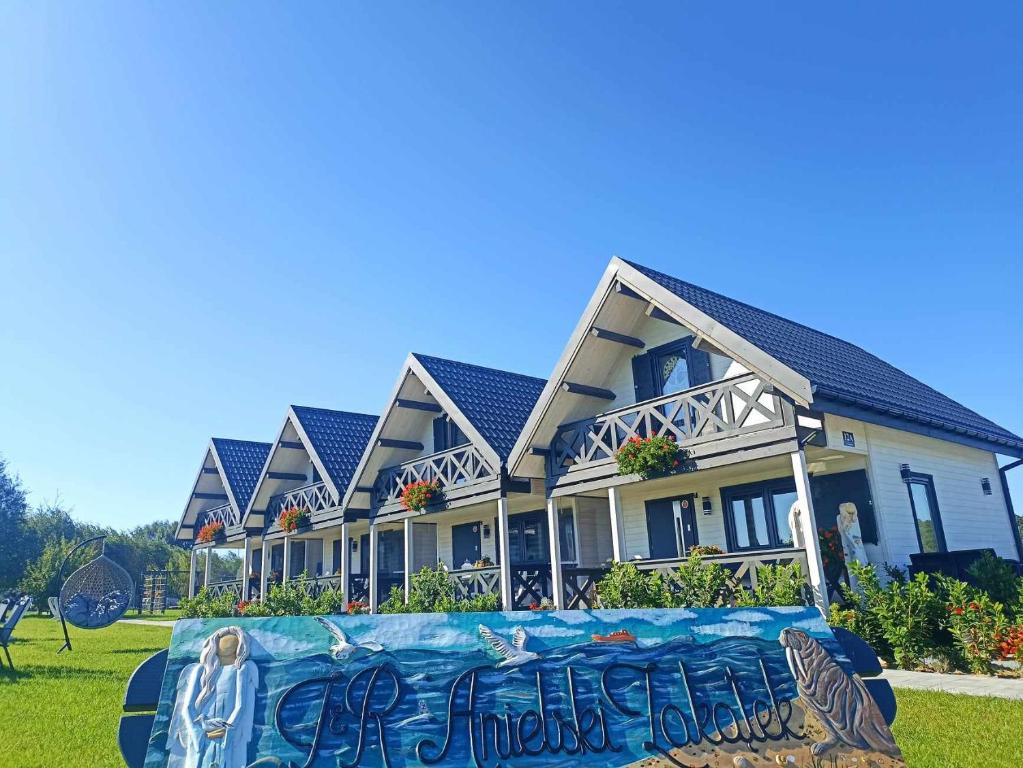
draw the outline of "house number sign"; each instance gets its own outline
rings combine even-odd
[[[160,706],[147,753],[146,768],[279,766],[283,768],[439,766],[465,768],[669,766],[725,768],[767,766],[902,767],[903,760],[879,711],[817,611],[811,608],[589,611],[310,617],[178,621],[174,629]]]

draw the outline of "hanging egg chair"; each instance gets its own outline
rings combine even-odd
[[[59,606],[61,620],[81,629],[96,629],[108,626],[124,615],[130,606],[134,590],[133,580],[125,569],[105,555],[105,540],[99,555],[73,572],[62,585],[59,596]],[[83,542],[71,550],[65,559],[65,565],[76,550],[88,543],[106,538],[97,537]],[[65,627],[65,646],[70,649]]]

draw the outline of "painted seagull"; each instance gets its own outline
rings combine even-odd
[[[374,652],[382,651],[383,647],[379,643],[371,642],[356,645],[350,642],[346,634],[335,624],[317,615],[315,618],[332,636],[337,642],[330,647],[330,654],[337,661],[343,661],[357,650],[362,649]]]
[[[498,666],[510,666],[519,665],[540,657],[537,653],[526,651],[524,647],[527,639],[526,632],[522,626],[517,626],[513,631],[511,646],[489,628],[484,625],[479,624],[479,632],[482,638],[487,641],[491,648],[503,657],[504,661],[499,662]]]

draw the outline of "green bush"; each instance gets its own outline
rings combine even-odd
[[[700,554],[694,550],[686,560],[667,579],[667,587],[670,593],[670,602],[664,605],[650,607],[714,607],[731,605],[735,592],[731,571],[715,562],[704,563]]]
[[[956,658],[973,673],[986,673],[991,671],[991,661],[999,656],[1001,638],[1009,626],[1002,603],[996,601],[989,595],[963,582],[938,573],[935,577],[946,603],[946,612],[942,622],[952,639]]]
[[[665,582],[657,572],[649,571],[640,571],[634,563],[613,562],[610,571],[596,584],[596,601],[599,608],[657,608],[672,607],[673,598]]]
[[[231,617],[236,615],[236,604],[234,595],[227,593],[217,596],[212,595],[204,585],[194,598],[182,598],[180,602],[182,618],[216,618]]]
[[[735,600],[736,605],[744,607],[799,606],[808,604],[808,588],[806,580],[799,563],[792,563],[788,565],[764,565],[756,568],[756,586],[749,590],[742,588],[738,590]]]
[[[879,655],[905,669],[915,669],[927,653],[932,653],[942,645],[937,638],[940,631],[944,607],[939,595],[931,588],[927,575],[921,573],[909,580],[904,571],[893,567],[887,569],[888,584],[882,586],[875,567],[854,562],[849,564],[850,573],[856,578],[859,588],[855,591],[847,585],[842,584],[843,595],[855,615],[844,614],[838,609],[832,612],[832,619],[863,637]]]
[[[1016,575],[1015,568],[1008,562],[993,555],[989,552],[985,552],[981,557],[971,565],[968,571],[976,589],[986,594],[993,600],[1011,611],[1016,609],[1021,593],[1021,585],[1023,581]]]
[[[455,587],[448,576],[447,570],[441,563],[435,568],[425,567],[411,576],[409,601],[405,601],[403,588],[393,586],[386,601],[379,606],[379,612],[387,614],[412,613],[462,612],[488,612],[498,610],[500,605],[499,596],[491,593],[460,600],[455,598]]]

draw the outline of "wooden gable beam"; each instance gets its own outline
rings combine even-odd
[[[304,446],[301,442],[293,441],[279,440],[277,445],[281,448],[291,449],[304,450]]]
[[[227,501],[229,497],[225,494],[215,493],[193,492],[193,498],[204,500],[220,500]]]
[[[590,332],[593,337],[626,345],[641,349],[645,347],[645,343],[641,339],[594,326],[593,325]]]
[[[614,392],[607,389],[567,381],[562,383],[562,390],[568,393],[588,396],[606,400],[613,400],[617,397]]]
[[[529,450],[529,455],[534,456],[542,457],[546,457],[550,455],[550,449],[533,446]]]
[[[307,480],[307,475],[303,473],[293,473],[283,472],[267,471],[267,479],[278,480],[293,480],[300,481]]]
[[[215,467],[209,467],[203,466],[202,470],[202,474],[209,475],[219,475],[219,470]]]
[[[616,282],[615,291],[618,295],[642,301],[646,301],[646,298],[627,286],[620,282]]]
[[[376,445],[381,448],[390,448],[423,451],[425,446],[419,442],[402,440],[387,438],[379,438]]]
[[[649,317],[675,325],[681,326],[682,324],[669,314],[665,312],[658,307],[651,303],[647,308],[646,313]]]
[[[395,400],[395,406],[401,408],[417,410],[436,413],[444,412],[441,406],[435,403],[400,398]]]
[[[367,486],[364,485],[360,486],[356,486],[355,492],[360,493],[373,493],[375,489],[373,486]]]

